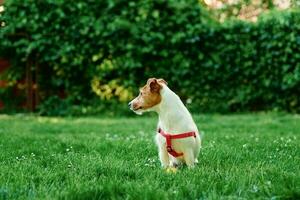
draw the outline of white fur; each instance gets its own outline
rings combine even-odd
[[[158,148],[159,152],[159,156],[161,163],[162,167],[173,167],[183,162],[187,164],[188,167],[193,167],[197,160],[201,146],[201,139],[196,125],[193,120],[191,115],[178,96],[172,91],[164,84],[162,84],[162,89],[160,90],[161,98],[161,102],[155,106],[147,110],[139,111],[139,115],[144,111],[154,111],[158,113],[159,117],[158,127],[159,127],[165,132],[171,134],[178,134],[192,131],[196,131],[196,138],[192,137],[189,137],[181,139],[172,139],[172,147],[175,151],[179,153],[183,152],[184,155],[176,158],[169,154],[166,149],[166,140],[161,134],[157,133],[155,138]]]

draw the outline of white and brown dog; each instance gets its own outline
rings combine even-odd
[[[197,157],[198,157],[201,145],[201,139],[196,125],[193,120],[191,115],[178,96],[168,88],[166,80],[161,79],[149,78],[145,86],[141,88],[138,96],[129,103],[129,108],[139,115],[146,111],[153,111],[157,112],[159,116],[158,129],[156,136],[156,141],[159,151],[159,156],[162,166],[166,168],[169,167],[175,167],[182,163],[186,163],[187,167],[193,167],[198,162]]]

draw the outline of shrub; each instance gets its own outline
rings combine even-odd
[[[191,41],[197,38],[198,33],[203,27],[203,22],[207,23],[211,20],[205,11],[200,6],[196,0],[182,1],[168,0],[153,1],[149,0],[129,1],[120,0],[116,1],[78,1],[71,4],[61,0],[30,1],[8,0],[4,2],[6,11],[0,17],[6,24],[1,33],[4,39],[1,43],[3,55],[13,61],[12,71],[17,72],[12,76],[24,76],[26,62],[34,63],[31,70],[38,70],[39,76],[35,78],[39,85],[41,101],[48,104],[47,99],[64,91],[74,105],[95,97],[95,93],[101,97],[105,96],[100,88],[104,86],[117,85],[123,89],[115,93],[116,87],[109,89],[116,94],[117,98],[124,100],[124,96],[128,98],[132,97],[132,87],[144,81],[152,70],[157,70],[158,74],[167,76],[166,72],[162,67],[172,65],[177,62],[181,62],[181,56],[177,55],[176,49],[184,47],[186,41]],[[175,57],[169,61],[168,57]]]
[[[71,4],[61,0],[29,1],[5,0],[6,9],[1,18],[6,24],[1,31],[1,54],[13,60],[10,77],[24,77],[26,63],[32,62],[32,70],[38,70],[37,83],[38,81],[42,103],[40,108],[49,107],[49,103],[60,104],[51,97],[63,92],[66,96],[65,101],[70,107],[83,104],[88,105],[90,101],[102,99],[101,104],[106,105],[105,101],[116,102],[125,102],[135,95],[137,88],[143,84],[148,77],[164,77],[172,87],[186,102],[192,102],[192,109],[203,112],[221,112],[263,110],[274,109],[299,112],[300,49],[300,15],[299,11],[273,12],[261,17],[257,23],[251,23],[239,21],[231,21],[221,24],[215,22],[196,0],[182,1],[166,0],[110,1],[77,1]]]

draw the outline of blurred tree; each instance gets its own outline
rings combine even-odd
[[[220,21],[224,21],[224,20],[232,17],[236,17],[240,19],[252,21],[256,21],[258,16],[262,13],[269,10],[276,9],[284,9],[298,7],[300,6],[300,0],[200,0],[200,3],[210,9]]]

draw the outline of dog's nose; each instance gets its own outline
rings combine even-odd
[[[131,106],[131,102],[129,102],[128,105],[129,109]]]

